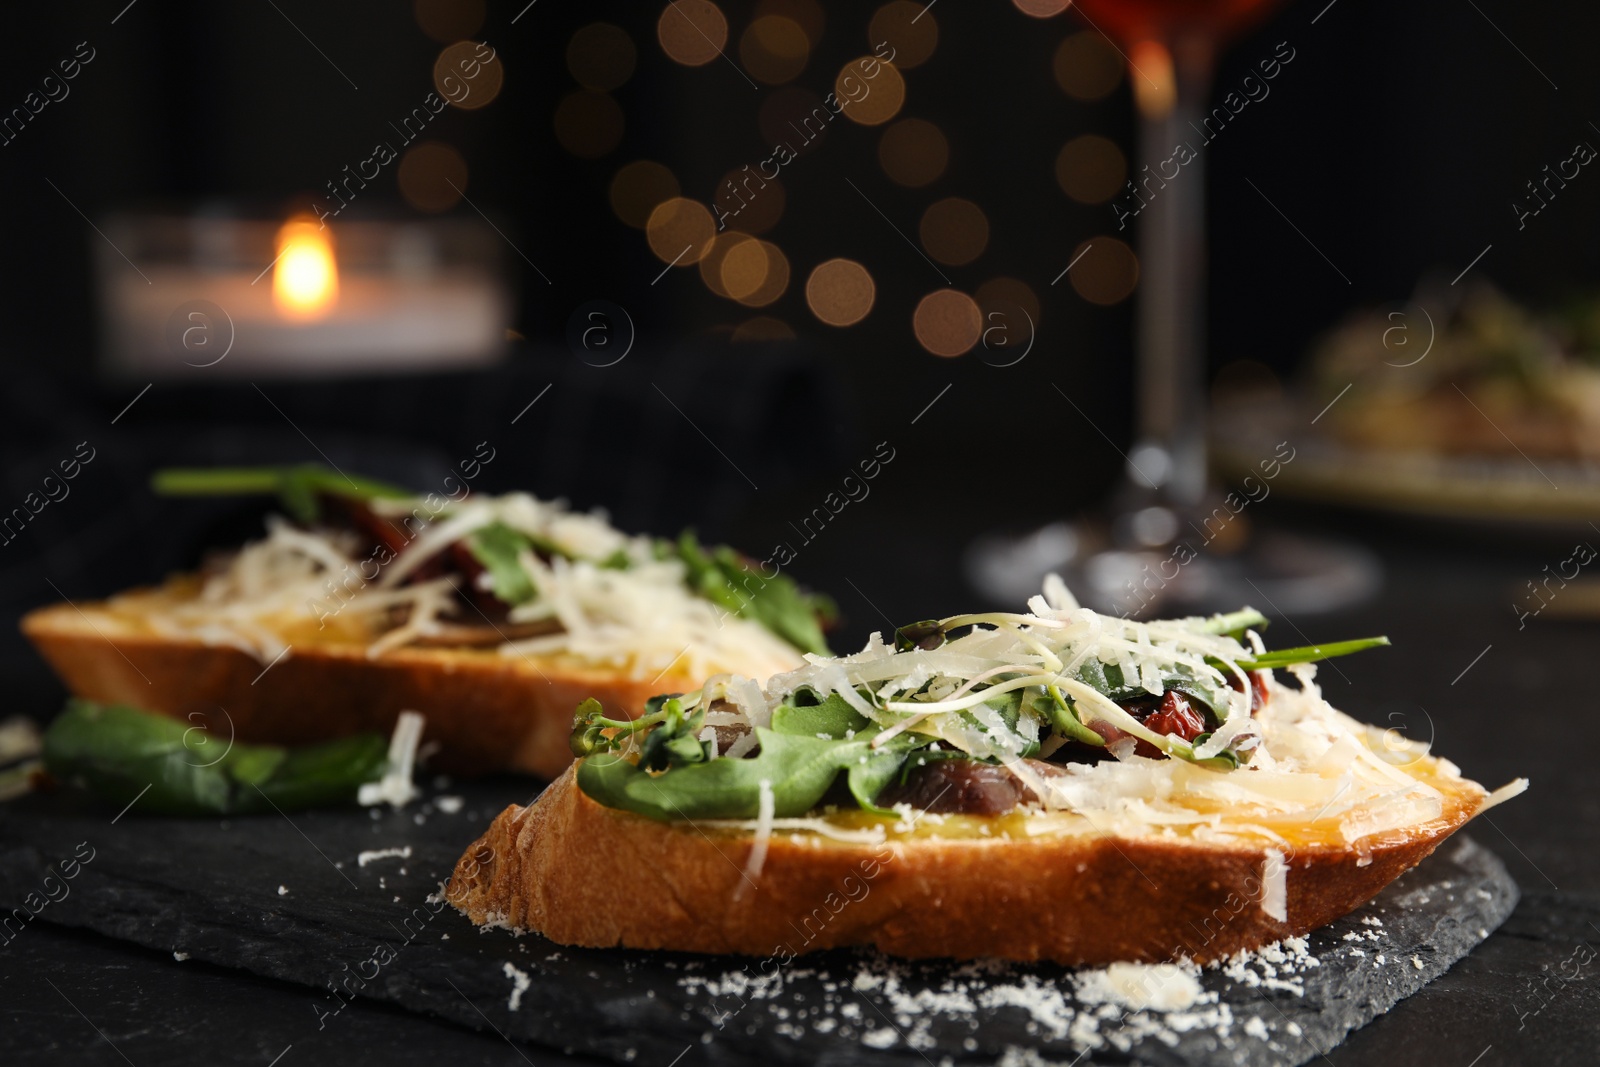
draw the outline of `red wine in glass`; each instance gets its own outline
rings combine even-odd
[[[973,584],[1006,602],[1028,593],[1050,571],[1059,570],[1086,606],[1115,614],[1154,615],[1227,608],[1265,598],[1276,612],[1331,610],[1371,595],[1379,580],[1375,562],[1366,550],[1313,539],[1260,531],[1234,541],[1229,555],[1209,543],[1203,552],[1183,552],[1219,495],[1208,480],[1205,426],[1205,161],[1203,150],[1139,210],[1135,225],[1140,269],[1137,316],[1137,438],[1127,454],[1125,478],[1101,521],[1051,524],[1022,538],[981,538],[967,558]],[[1139,155],[1152,166],[1172,155],[1175,145],[1194,141],[1209,102],[1213,61],[1218,46],[1268,13],[1275,0],[1076,0],[1075,9],[1092,27],[1115,38],[1128,63],[1140,120]],[[1184,561],[1169,578],[1174,559]]]
[[[1203,37],[1215,43],[1223,41],[1255,22],[1274,5],[1274,0],[1076,0],[1075,7],[1095,26],[1126,44],[1143,40],[1169,40],[1180,37]]]

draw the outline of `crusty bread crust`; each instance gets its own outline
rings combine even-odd
[[[221,707],[240,741],[300,744],[369,731],[388,734],[402,710],[416,710],[426,717],[423,742],[441,745],[430,766],[466,775],[508,770],[555,777],[572,761],[568,741],[575,707],[588,697],[599,699],[613,717],[634,718],[652,694],[694,689],[699,682],[675,675],[639,680],[603,668],[581,667],[536,656],[503,656],[493,649],[399,648],[370,659],[363,646],[350,644],[298,647],[271,667],[239,649],[162,636],[139,630],[100,603],[50,605],[25,615],[20,627],[74,695],[95,701],[126,704],[178,718],[203,713],[212,732],[222,731]]]
[[[1262,908],[1263,850],[1158,838],[1050,834],[1029,838],[922,838],[879,845],[842,843],[808,834],[773,833],[762,871],[752,884],[743,873],[755,840],[751,833],[662,822],[600,805],[581,791],[570,768],[531,805],[507,807],[461,858],[447,888],[447,899],[476,923],[495,922],[531,930],[559,943],[591,947],[620,946],[783,958],[822,948],[868,944],[894,956],[1050,960],[1069,965],[1190,958],[1204,962],[1315,929],[1351,911],[1419,862],[1478,811],[1486,794],[1469,780],[1449,781],[1440,819],[1362,841],[1364,848],[1303,847],[1288,858],[1286,922],[1274,921]]]

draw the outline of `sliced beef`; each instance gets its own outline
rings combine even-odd
[[[963,758],[930,760],[919,766],[913,765],[900,782],[891,783],[876,799],[880,806],[907,804],[915,809],[940,814],[1002,815],[1025,803],[1032,803],[1038,799],[1033,791],[1006,767]],[[1022,762],[1044,778],[1066,773],[1059,766],[1031,759]]]

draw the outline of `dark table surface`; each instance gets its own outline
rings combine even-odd
[[[1594,1063],[1600,1056],[1600,774],[1600,716],[1586,678],[1600,648],[1600,623],[1557,619],[1552,612],[1520,620],[1511,605],[1518,590],[1568,555],[1559,548],[1461,542],[1423,528],[1391,537],[1384,551],[1386,582],[1378,600],[1336,615],[1279,620],[1281,636],[1315,640],[1387,632],[1396,647],[1325,665],[1320,678],[1329,699],[1357,716],[1425,740],[1491,788],[1520,775],[1531,779],[1531,791],[1480,820],[1474,835],[1503,858],[1524,892],[1513,919],[1449,973],[1328,1053],[1330,1064],[1439,1064],[1472,1067],[1527,1063]],[[0,995],[8,1020],[0,1032],[0,1062],[297,1064],[550,1063],[563,1058],[553,1050],[514,1046],[491,1031],[482,1032],[360,1001],[320,1032],[305,989],[130,946],[96,935],[35,923],[0,950]],[[922,617],[945,606],[927,602],[955,586],[960,540],[906,543],[863,555],[857,532],[818,542],[812,562],[819,583],[829,575],[845,609],[869,629],[883,610],[900,619]]]

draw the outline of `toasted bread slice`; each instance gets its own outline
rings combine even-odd
[[[568,741],[574,706],[595,697],[616,717],[634,718],[651,694],[691,688],[699,682],[668,673],[646,679],[565,658],[502,654],[495,648],[397,648],[373,658],[365,641],[292,642],[292,651],[270,665],[237,648],[164,635],[142,624],[137,614],[104,602],[50,605],[25,615],[20,627],[74,695],[95,701],[122,703],[183,719],[196,712],[209,716],[212,731],[220,730],[219,707],[240,741],[298,744],[368,731],[389,734],[401,710],[416,710],[426,717],[424,742],[441,746],[430,765],[458,773],[518,771],[554,778],[572,761]]]
[[[1049,960],[1070,965],[1187,958],[1208,961],[1315,929],[1357,908],[1429,853],[1484,806],[1486,792],[1439,761],[1430,760],[1429,781],[1445,798],[1438,818],[1345,843],[1318,839],[1312,831],[1287,851],[1159,834],[1043,833],[979,832],[981,817],[925,824],[876,844],[844,842],[814,831],[774,831],[758,873],[748,873],[757,834],[712,823],[664,822],[603,806],[581,791],[570,768],[533,805],[507,807],[459,860],[446,898],[475,922],[531,929],[561,944],[744,954],[781,959],[826,947],[869,945],[895,956]]]

